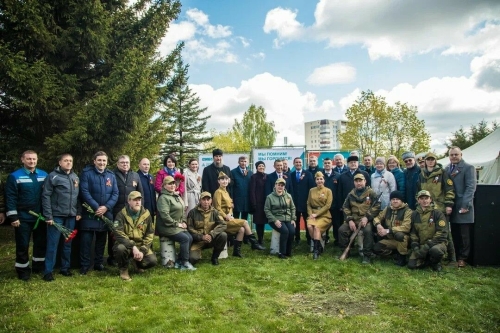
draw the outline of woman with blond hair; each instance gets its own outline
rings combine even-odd
[[[387,170],[391,172],[393,175],[395,179],[396,183],[396,189],[400,192],[405,193],[406,186],[405,185],[405,178],[403,170],[400,167],[400,163],[396,156],[392,155],[390,155],[387,161]]]

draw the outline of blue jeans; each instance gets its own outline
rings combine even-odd
[[[55,263],[60,239],[62,235],[54,226],[47,226],[47,247],[45,259],[45,268],[44,275],[52,272],[54,268]],[[71,247],[71,241],[67,242],[63,241],[61,252],[61,271],[68,271],[70,267]],[[75,217],[53,217],[53,222],[63,226],[71,230],[75,229]]]
[[[294,239],[295,235],[295,227],[289,222],[281,221],[281,226],[279,229],[274,222],[268,224],[272,227],[272,228],[280,233],[280,240],[279,253],[281,254],[290,256],[292,249],[292,243]]]
[[[180,247],[180,249],[179,260],[184,263],[185,262],[189,260],[190,254],[190,250],[193,239],[191,235],[188,231],[182,231],[182,232],[166,237],[173,241],[179,243]]]
[[[107,231],[96,231],[82,230],[78,232],[81,238],[80,249],[80,262],[81,268],[87,270],[90,268],[91,260],[92,243],[94,235],[96,236],[95,245],[95,249],[94,266],[99,265],[103,263],[103,258],[106,242],[107,235]]]

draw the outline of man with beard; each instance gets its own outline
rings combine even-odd
[[[190,251],[190,261],[193,265],[201,259],[201,250],[208,248],[213,248],[211,259],[212,265],[219,265],[218,259],[226,244],[227,240],[227,236],[226,232],[227,225],[224,219],[223,220],[216,209],[212,207],[212,198],[210,192],[202,192],[200,195],[200,201],[197,207],[188,212],[187,219],[188,230],[193,238],[193,242]]]
[[[374,219],[373,224],[380,240],[374,246],[373,250],[376,255],[389,255],[396,249],[396,254],[394,264],[400,266],[406,266],[406,256],[408,252],[409,234],[411,227],[411,218],[412,210],[403,202],[404,198],[403,193],[399,191],[393,191],[390,195],[390,204]]]
[[[219,187],[218,179],[220,172],[222,172],[230,177],[229,184],[227,188],[228,193],[232,198],[232,188],[234,181],[231,177],[232,177],[231,172],[229,167],[223,164],[223,151],[220,149],[213,149],[213,163],[203,169],[202,180],[202,191],[207,191],[213,196],[215,192]]]
[[[132,262],[138,272],[141,273],[146,269],[153,267],[157,264],[157,259],[151,248],[154,236],[153,220],[149,211],[142,206],[142,194],[137,191],[132,191],[128,196],[128,203],[115,217],[114,224],[116,231],[116,241],[113,248],[114,253],[120,272],[120,278],[125,281],[131,281],[128,270],[129,259],[132,258]]]
[[[402,158],[405,164],[406,168],[403,172],[405,176],[405,200],[408,205],[412,210],[416,210],[416,201],[415,196],[417,192],[417,185],[419,177],[421,170],[419,166],[415,162],[415,154],[412,152],[406,151],[408,152],[403,153]]]

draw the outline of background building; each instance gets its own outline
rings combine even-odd
[[[322,120],[318,120],[305,123],[305,144],[307,150],[341,150],[340,139],[340,135],[345,131],[347,122],[343,120],[334,120],[324,119]]]

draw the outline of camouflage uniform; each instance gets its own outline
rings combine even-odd
[[[219,214],[212,206],[209,210],[205,210],[199,205],[190,211],[187,216],[187,226],[189,232],[193,238],[193,242],[190,251],[190,261],[195,262],[201,259],[201,250],[207,248],[214,247],[212,258],[218,258],[227,242],[227,235],[225,231],[227,227],[226,223]],[[209,243],[204,242],[202,238],[205,235],[210,235],[213,240]]]
[[[412,214],[411,220],[412,222],[412,228],[410,233],[412,253],[409,260],[408,267],[412,269],[424,266],[428,259],[432,265],[438,265],[445,254],[447,249],[448,223],[443,213],[440,211],[431,207],[423,209],[419,206]]]
[[[412,211],[405,202],[401,207],[395,209],[390,206],[387,207],[374,219],[373,224],[375,228],[380,224],[386,229],[389,229],[389,234],[379,241],[374,247],[374,252],[377,254],[387,254],[395,249],[402,255],[406,255],[408,252],[409,234],[411,229],[411,219]]]
[[[350,236],[352,232],[349,227],[349,221],[351,220],[358,226],[362,217],[367,217],[368,221],[365,227],[360,230],[360,233],[363,232],[363,254],[369,257],[371,256],[374,243],[371,220],[380,213],[380,204],[376,192],[368,186],[364,188],[362,193],[358,195],[358,192],[355,187],[348,195],[344,203],[343,208],[345,218],[343,224],[339,229],[339,246],[343,251],[348,245]]]
[[[127,205],[117,215],[114,222],[116,233],[114,233],[116,241],[113,247],[114,256],[120,269],[128,267],[129,258],[133,256],[132,249],[135,245],[144,255],[142,261],[136,263],[139,268],[144,269],[152,267],[156,265],[157,259],[151,248],[154,236],[154,230],[152,217],[149,211],[143,207],[135,215]]]

